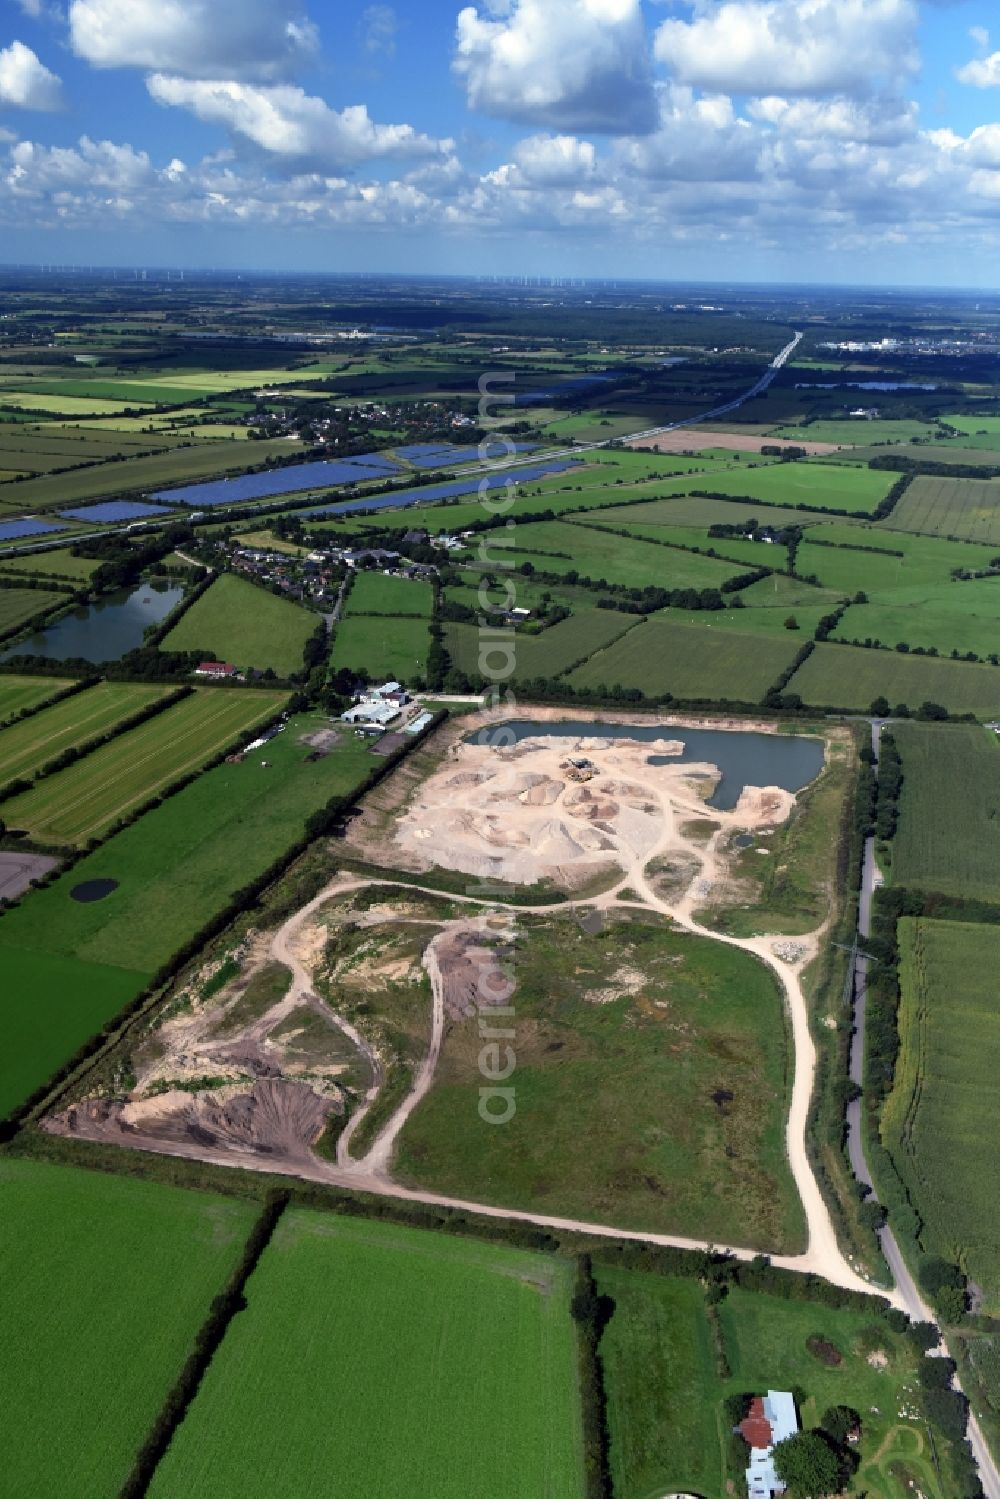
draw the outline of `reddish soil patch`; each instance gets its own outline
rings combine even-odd
[[[819,442],[797,441],[737,432],[712,431],[700,428],[682,428],[666,433],[632,440],[627,444],[634,449],[651,449],[666,453],[696,452],[709,447],[724,448],[734,451],[760,453],[762,447],[801,448],[811,457],[840,451],[840,445]]]

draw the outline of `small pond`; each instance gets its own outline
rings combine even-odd
[[[0,661],[21,654],[39,655],[54,660],[81,658],[95,664],[117,660],[130,651],[142,645],[144,632],[148,626],[161,622],[183,597],[184,587],[160,582],[146,582],[134,587],[113,592],[93,603],[76,609],[45,628],[11,646],[0,657]]]

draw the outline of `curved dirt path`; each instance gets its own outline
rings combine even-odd
[[[419,1067],[408,1095],[380,1131],[366,1154],[357,1161],[358,1167],[364,1171],[389,1180],[389,1169],[396,1141],[411,1114],[430,1089],[436,1070],[444,1034],[445,1009],[444,1004],[444,982],[435,947],[449,929],[431,939],[424,951],[422,961],[430,979],[432,990],[432,1016],[431,1035],[428,1050]]]

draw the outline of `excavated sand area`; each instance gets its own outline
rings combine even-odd
[[[587,874],[616,863],[625,874],[657,852],[687,847],[674,826],[704,811],[704,799],[718,780],[717,770],[709,764],[649,764],[650,757],[679,756],[684,748],[678,740],[635,741],[589,737],[575,739],[546,737],[541,724],[538,735],[505,749],[466,741],[457,742],[396,823],[394,845],[403,863],[426,868],[438,865],[479,877],[529,885],[542,880],[579,885]],[[793,804],[793,795],[779,788],[746,788],[733,812],[711,811],[712,820],[750,831],[784,822]]]

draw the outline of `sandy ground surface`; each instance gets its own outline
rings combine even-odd
[[[13,900],[25,892],[33,881],[39,879],[58,865],[58,860],[51,857],[14,851],[0,851],[0,899]]]
[[[785,1137],[789,1163],[807,1222],[807,1249],[798,1256],[774,1256],[775,1262],[856,1289],[872,1289],[840,1252],[829,1214],[808,1160],[805,1132],[817,1061],[800,974],[819,949],[826,923],[805,936],[734,938],[705,929],[695,916],[725,872],[725,846],[733,829],[772,829],[789,815],[795,797],[779,788],[747,788],[733,812],[705,808],[703,796],[711,781],[693,779],[705,766],[645,763],[651,753],[679,752],[666,726],[662,743],[545,737],[544,721],[564,715],[539,713],[539,736],[504,751],[454,738],[442,762],[401,810],[395,826],[401,852],[426,846],[435,863],[532,883],[558,871],[615,859],[620,879],[602,894],[565,903],[518,906],[516,911],[598,911],[619,903],[657,911],[687,930],[754,954],[776,974],[786,998],[796,1061]],[[251,1084],[229,1083],[198,1097],[201,1112],[191,1127],[192,1095],[154,1097],[140,1112],[132,1102],[85,1101],[46,1122],[56,1132],[123,1143],[249,1169],[277,1171],[408,1200],[455,1207],[562,1228],[686,1247],[707,1247],[687,1238],[501,1208],[404,1187],[391,1176],[394,1147],[406,1120],[432,1085],[447,1015],[477,1002],[476,983],[482,983],[485,918],[496,935],[505,915],[502,902],[450,895],[469,915],[442,920],[422,955],[433,993],[427,1049],[409,1092],[364,1154],[353,1156],[350,1140],[380,1090],[381,1061],[361,1034],[314,993],[313,974],[322,952],[321,907],[336,896],[392,882],[345,874],[339,876],[249,955],[251,967],[278,960],[293,973],[288,994],[238,1037],[238,1063],[245,1067],[254,1047],[265,1048],[279,1024],[304,1003],[315,1006],[368,1063],[372,1084],[340,1136],[336,1163],[320,1157],[310,1148],[319,1130],[313,1098],[329,1113],[335,1105],[322,1091],[284,1075],[256,1075]],[[651,872],[666,858],[677,858],[692,876],[683,888],[664,899]],[[684,833],[685,824],[708,817],[717,825],[710,838],[695,841]],[[753,1252],[739,1245],[717,1246],[747,1259]],[[735,720],[732,727],[759,727]]]
[[[447,867],[480,878],[523,884],[547,881],[579,888],[582,874],[617,864],[624,872],[645,865],[655,852],[691,851],[677,825],[684,820],[705,815],[704,794],[713,790],[719,775],[710,763],[649,765],[650,756],[680,756],[684,744],[668,737],[643,742],[591,737],[553,739],[540,735],[507,748],[459,741],[397,821],[394,840],[405,861]],[[736,810],[709,814],[725,829],[755,831],[784,821],[795,799],[789,792],[773,787],[745,789]]]
[[[697,452],[709,447],[724,448],[734,451],[760,453],[762,446],[786,448],[792,447],[801,448],[811,456],[833,453],[841,450],[842,445],[806,441],[795,441],[735,431],[715,431],[700,427],[687,429],[681,428],[670,432],[628,440],[626,444],[634,449],[650,449],[665,453],[684,453]]]

